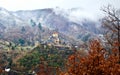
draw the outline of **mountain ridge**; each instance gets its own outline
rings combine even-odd
[[[94,21],[93,21],[89,19],[87,19],[87,17],[81,19],[83,20],[79,20],[79,19],[78,17],[78,21],[70,20],[70,16],[71,14],[70,12],[75,12],[74,11],[75,10],[70,10],[71,11],[69,12],[69,10],[63,10],[58,8],[56,9],[50,8],[46,8],[48,9],[44,9],[28,10],[22,10],[14,12],[12,11],[8,11],[5,9],[4,8],[4,12],[8,13],[10,15],[6,15],[0,12],[0,24],[8,28],[10,27],[8,26],[20,28],[23,26],[23,27],[28,26],[32,25],[31,24],[31,19],[37,26],[40,22],[42,26],[42,27],[49,28],[51,30],[56,30],[61,33],[67,36],[74,38],[76,40],[81,40],[82,38],[82,41],[86,41],[90,38],[92,37],[90,36],[95,36],[100,33],[99,27],[98,29],[96,25],[99,23]],[[77,9],[75,9],[76,12]]]

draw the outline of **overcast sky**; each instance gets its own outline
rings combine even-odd
[[[58,7],[67,9],[70,8],[75,8],[77,7],[82,8],[88,10],[99,10],[103,5],[105,6],[109,4],[112,4],[114,7],[119,8],[120,8],[120,0],[0,0],[0,7],[3,7],[9,10],[15,11],[18,10],[29,10],[36,9],[49,8],[53,8]]]
[[[51,8],[55,8],[57,7],[65,9],[75,8],[79,8],[81,9],[79,13],[79,11],[77,12],[73,12],[72,15],[80,17],[82,16],[85,17],[83,16],[87,17],[85,16],[92,18],[90,19],[97,20],[95,19],[102,17],[100,16],[104,14],[102,13],[104,12],[100,11],[101,7],[106,6],[109,4],[110,4],[116,8],[120,8],[120,0],[0,0],[0,7],[2,7],[6,9],[11,11],[22,10],[31,10],[36,9]]]

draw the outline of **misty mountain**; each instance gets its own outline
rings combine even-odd
[[[21,19],[15,16],[14,15],[13,13],[3,8],[0,8],[0,23],[2,27],[4,25],[6,28],[11,27],[17,26],[19,25],[22,26],[27,24]]]
[[[78,11],[76,10],[81,10],[79,9],[72,9],[66,10],[58,8],[54,9],[50,8],[47,9],[40,9],[36,10],[24,11],[20,11],[14,12],[14,16],[15,15],[17,16],[23,20],[27,21],[29,24],[30,19],[31,19],[38,23],[39,22],[41,22],[44,27],[47,27],[51,29],[56,29],[61,32],[67,35],[69,35],[69,36],[74,34],[76,38],[77,37],[78,37],[79,34],[84,33],[96,34],[100,32],[98,28],[97,27],[99,23],[95,21],[89,20],[91,19],[82,15],[81,14],[81,18],[77,16],[78,17],[70,15],[73,14],[71,13]]]
[[[53,9],[53,8],[44,9],[28,10],[22,10],[14,12],[13,11],[9,11],[3,8],[0,8],[0,27],[1,29],[6,28],[12,27],[19,28],[23,26],[30,26],[31,24],[31,19],[37,26],[40,22],[42,26],[43,27],[47,28],[51,30],[56,30],[61,33],[65,35],[71,37],[69,38],[73,38],[77,40],[81,40],[82,39],[84,41],[88,40],[90,36],[91,37],[96,36],[96,34],[100,33],[100,31],[98,27],[97,27],[99,23],[96,21],[94,21],[89,18],[85,17],[82,15],[76,16],[72,15],[73,11],[74,13],[78,10],[81,10],[76,8],[72,9],[70,9],[66,10],[58,8]]]

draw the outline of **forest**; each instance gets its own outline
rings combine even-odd
[[[13,35],[18,35],[13,38],[9,38],[12,34],[11,35],[10,33],[8,38],[8,34],[4,34],[0,34],[0,36],[7,36],[2,39],[2,41],[0,38],[0,75],[119,75],[120,73],[120,10],[118,10],[110,6],[108,6],[101,9],[101,11],[106,15],[100,20],[101,22],[101,30],[105,39],[102,39],[98,37],[94,37],[90,39],[88,39],[89,35],[83,38],[84,39],[84,43],[78,47],[76,44],[71,44],[72,41],[73,43],[73,39],[69,38],[70,42],[70,43],[67,42],[66,44],[66,40],[69,37],[67,37],[58,32],[57,31],[59,30],[50,31],[48,28],[46,32],[46,28],[42,28],[41,23],[40,24],[39,22],[37,27],[35,23],[33,20],[30,20],[31,24],[33,28],[31,32],[29,27],[26,29],[23,25],[20,32],[19,31],[15,28],[12,30],[16,30],[15,34]],[[47,33],[47,38],[48,36],[48,32],[50,32],[51,36],[47,42],[43,43],[42,39],[40,38]],[[33,33],[34,30],[39,31],[38,33]],[[58,38],[58,34],[59,34],[63,37]],[[32,35],[36,36],[34,37],[30,36]],[[9,41],[3,41],[7,39]],[[64,39],[61,42],[60,39]],[[20,39],[16,40],[15,39],[17,38],[18,38]],[[18,37],[21,35],[23,37]],[[17,32],[16,34],[17,30],[19,34]],[[46,38],[46,36],[43,37]],[[79,44],[78,42],[77,45]]]

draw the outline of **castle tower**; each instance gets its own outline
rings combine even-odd
[[[55,44],[59,44],[60,41],[59,36],[57,32],[55,32],[52,34],[53,40],[53,41]]]

